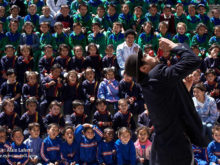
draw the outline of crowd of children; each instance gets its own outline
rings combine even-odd
[[[117,56],[118,49],[124,44],[129,47],[126,42],[126,31],[132,30],[135,35],[134,41],[135,47],[134,52],[141,49],[146,55],[157,56],[164,65],[172,66],[177,63],[179,59],[178,55],[165,52],[159,48],[159,38],[166,37],[176,43],[186,43],[201,60],[201,67],[192,73],[191,78],[187,77],[184,81],[187,88],[193,96],[193,86],[199,83],[203,83],[206,89],[207,94],[215,99],[219,111],[220,109],[220,12],[217,8],[209,9],[209,4],[220,5],[220,0],[174,0],[73,0],[0,0],[0,102],[1,106],[0,121],[0,165],[13,164],[38,164],[99,165],[136,165],[145,165],[149,164],[151,145],[154,135],[154,127],[150,120],[147,106],[144,102],[141,86],[131,77],[122,71],[119,56]],[[220,164],[220,127],[217,123],[212,129],[213,140],[206,149],[193,146],[196,164]]]

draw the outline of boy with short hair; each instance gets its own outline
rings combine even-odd
[[[27,146],[31,151],[30,152],[30,165],[38,164],[37,163],[41,161],[40,152],[41,145],[43,141],[39,136],[40,134],[40,124],[35,122],[32,123],[29,123],[28,126],[28,130],[30,135],[29,138],[27,138],[24,142],[25,146],[26,144]]]
[[[53,28],[54,24],[55,24],[55,20],[54,19],[50,14],[50,12],[51,12],[49,7],[47,6],[43,6],[42,10],[42,14],[39,19],[39,24],[41,24],[43,22],[49,22],[50,27]]]
[[[29,21],[33,23],[35,28],[35,31],[39,29],[39,15],[37,13],[37,6],[34,4],[32,4],[28,6],[28,12],[29,14],[24,17],[24,22],[25,22]]]
[[[64,26],[61,22],[57,22],[54,24],[54,28],[55,32],[52,36],[55,38],[55,41],[58,48],[61,44],[64,44],[69,45],[68,36],[67,34],[62,31],[65,31]]]
[[[92,23],[99,23],[101,27],[101,31],[104,31],[106,27],[106,26],[105,22],[106,24],[105,16],[105,8],[102,6],[98,6],[97,11],[97,13],[95,17],[93,18]]]
[[[176,12],[174,13],[175,27],[176,27],[179,22],[182,22],[186,24],[187,23],[186,16],[184,12],[184,8],[183,4],[179,3],[177,3],[176,6]]]
[[[160,20],[160,16],[158,12],[158,9],[156,4],[150,4],[149,8],[149,12],[148,13],[147,12],[145,16],[146,20],[152,22],[154,29],[157,30],[160,28],[158,27]]]
[[[133,29],[139,34],[141,33],[141,29],[143,24],[144,24],[145,21],[146,23],[146,19],[143,12],[143,7],[141,6],[136,6],[134,9],[133,19],[134,23]]]

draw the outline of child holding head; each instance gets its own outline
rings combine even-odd
[[[189,45],[190,47],[190,39],[189,35],[186,34],[186,32],[187,28],[185,23],[181,22],[179,22],[176,27],[177,31],[177,34],[173,37],[172,41],[173,39],[173,42],[178,43],[185,43]]]
[[[126,127],[132,130],[133,132],[136,128],[136,125],[133,118],[133,114],[132,113],[128,111],[128,104],[127,99],[123,99],[125,98],[118,100],[118,106],[119,110],[118,112],[114,114],[113,121],[113,127],[115,131],[116,131],[122,127]]]
[[[94,113],[93,120],[93,124],[97,125],[101,130],[103,130],[108,127],[111,127],[112,125],[112,117],[111,113],[107,110],[107,101],[106,103],[105,99],[97,99],[96,104],[97,111]]]
[[[62,142],[61,141],[59,137],[58,138],[59,132],[59,125],[54,123],[50,123],[47,128],[47,132],[48,136],[43,140],[41,147],[40,154],[43,161],[42,162],[46,164],[50,164],[52,163],[54,165],[58,165],[61,160],[61,153],[60,151]]]
[[[140,127],[136,130],[136,132],[138,138],[136,142],[134,143],[136,151],[137,161],[138,161],[138,165],[148,165],[149,163],[151,147],[152,144],[150,140],[149,141],[150,133],[150,129],[148,127],[144,126]]]
[[[106,100],[108,104],[108,108],[111,113],[114,114],[117,108],[117,103],[119,99],[119,83],[116,79],[115,81],[115,71],[114,67],[104,68],[105,76],[106,78],[100,83],[98,91],[97,97],[101,99],[106,99]]]
[[[80,153],[80,161],[83,165],[83,163],[93,164],[97,164],[98,162],[97,163],[98,142],[100,142],[103,136],[103,134],[96,126],[89,124],[82,124],[84,125],[79,125],[76,129],[74,134],[76,142],[80,144],[79,155]]]
[[[41,127],[41,133],[44,133],[45,129],[43,124],[43,120],[42,118],[37,111],[37,107],[38,105],[37,100],[33,97],[29,97],[26,101],[25,103],[27,111],[22,115],[20,119],[21,127],[24,131],[24,136],[27,137],[30,133],[29,127],[28,126],[29,124],[35,122],[33,123],[38,123]]]
[[[7,136],[6,132],[7,133],[5,128],[2,126],[0,126],[0,145],[1,155],[2,155],[0,159],[0,163],[3,165],[7,165],[7,159],[6,159],[8,154],[9,148],[10,150],[10,145],[8,141],[7,140]]]
[[[14,113],[14,101],[8,98],[9,99],[5,99],[2,103],[2,112],[0,114],[0,125],[6,128],[7,133],[11,133],[13,129],[19,126],[20,126],[20,120],[18,115],[15,111]]]
[[[79,163],[79,144],[77,144],[74,138],[74,130],[72,126],[66,126],[63,131],[63,136],[64,140],[61,145],[61,159],[64,164],[74,165]]]
[[[118,139],[115,143],[116,153],[117,164],[119,165],[128,164],[132,165],[136,165],[136,153],[134,143],[131,139],[131,137],[132,133],[131,133],[130,129],[129,129],[125,127],[121,127],[118,131]]]
[[[55,100],[56,101],[52,101],[49,106],[49,112],[44,119],[44,124],[45,128],[49,128],[47,127],[52,123],[57,123],[55,124],[59,125],[60,128],[63,129],[65,125],[65,121],[63,115],[61,113],[61,103]]]
[[[220,152],[220,125],[218,124],[217,124],[213,126],[212,131],[212,135],[214,140],[210,142],[207,148],[208,155],[209,161],[212,165],[215,165],[220,164],[220,157],[218,153]]]
[[[25,145],[23,141],[24,141],[24,136],[21,128],[18,127],[14,129],[13,130],[11,134],[12,141],[13,141],[11,145],[11,152],[9,152],[8,158],[7,160],[9,164],[21,164],[25,165],[29,162],[29,158],[30,150],[29,150],[27,145]]]
[[[84,112],[84,105],[83,101],[79,100],[74,100],[72,103],[73,111],[75,111],[71,114],[70,119],[70,124],[74,126],[75,127],[76,127],[80,124],[84,124],[89,122],[89,118],[88,117]]]
[[[114,130],[112,128],[108,127],[104,129],[103,139],[98,145],[98,160],[99,164],[104,165],[114,165],[116,163],[115,160],[115,153],[116,155],[114,144]]]
[[[39,136],[40,136],[40,124],[36,122],[33,122],[28,124],[28,130],[30,135],[24,142],[25,146],[26,144],[29,150],[30,148],[30,159],[29,163],[32,165],[32,164],[36,164],[41,161],[40,151],[41,147],[41,145],[43,141]]]

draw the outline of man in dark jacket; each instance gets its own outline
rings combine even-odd
[[[167,65],[160,63],[158,58],[142,54],[140,51],[138,55],[132,55],[127,58],[125,65],[125,73],[136,78],[141,85],[143,89],[144,98],[149,110],[151,120],[154,126],[156,135],[153,142],[151,154],[151,165],[189,165],[193,164],[192,143],[199,146],[206,146],[207,144],[203,135],[203,129],[201,120],[196,111],[190,95],[182,81],[182,80],[200,66],[200,61],[198,57],[194,55],[192,51],[183,44],[177,44],[165,38],[161,38],[159,42],[159,46],[161,50],[166,50],[178,55],[180,59],[178,63],[169,67]]]

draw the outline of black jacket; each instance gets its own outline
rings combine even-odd
[[[196,145],[201,146],[207,145],[204,138],[203,134],[203,129],[201,120],[196,111],[190,95],[182,81],[183,77],[184,78],[197,68],[199,67],[200,61],[198,57],[194,55],[192,51],[182,44],[171,50],[174,54],[180,55],[180,61],[176,64],[169,67],[167,65],[161,64],[156,65],[149,73],[141,83],[143,90],[144,97],[148,107],[150,113],[150,117],[155,129],[156,135],[153,143],[151,155],[151,165],[172,165],[176,164],[181,165],[189,165],[192,160],[191,142]]]

